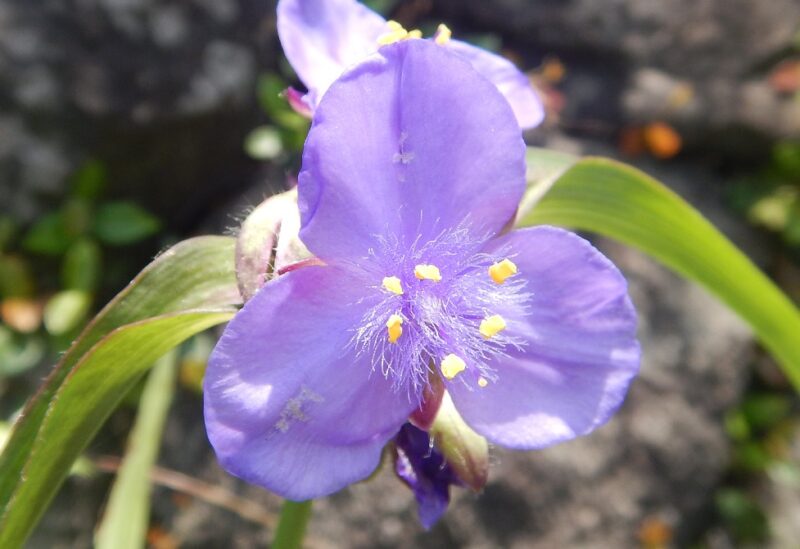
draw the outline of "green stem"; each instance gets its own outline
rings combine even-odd
[[[286,500],[283,505],[275,537],[272,545],[272,549],[297,549],[301,548],[307,524],[311,514],[312,500],[297,502]]]

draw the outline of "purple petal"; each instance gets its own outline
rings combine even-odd
[[[461,485],[459,480],[440,452],[432,445],[429,434],[409,424],[405,424],[396,437],[397,457],[395,466],[397,475],[411,488],[417,501],[420,521],[426,529],[431,528],[441,517],[447,509],[449,502],[449,485]]]
[[[355,0],[280,0],[277,7],[277,24],[279,36],[285,55],[309,91],[309,103],[314,107],[333,81],[337,79],[345,69],[363,60],[378,49],[377,39],[388,31],[385,20],[379,15]]]
[[[538,126],[544,118],[545,113],[542,101],[534,90],[528,77],[524,74],[511,62],[503,57],[461,41],[451,40],[446,43],[447,48],[469,61],[476,70],[493,83],[505,97],[511,106],[521,129],[528,129]]]
[[[369,475],[378,464],[382,447],[397,431],[417,403],[411,403],[407,395],[393,391],[390,382],[365,359],[354,356],[348,342],[370,302],[366,282],[354,273],[331,267],[305,267],[270,282],[252,298],[227,327],[210,359],[205,381],[205,416],[208,435],[222,465],[231,473],[290,499],[303,500],[328,494]]]
[[[612,263],[586,241],[572,233],[551,227],[539,227],[515,231],[491,243],[494,251],[508,249],[519,270],[517,277],[525,278],[527,291],[533,294],[528,313],[521,317],[510,314],[507,318],[507,334],[525,342],[525,347],[490,365],[496,369],[497,380],[484,388],[471,388],[464,384],[452,383],[449,388],[457,408],[469,425],[492,442],[516,449],[532,449],[544,447],[585,434],[606,422],[623,402],[630,382],[638,371],[640,352],[636,336],[636,316],[628,296],[625,279]],[[503,315],[504,310],[490,311]]]
[[[303,169],[299,177],[299,201],[302,218],[301,239],[317,256],[361,258],[375,245],[376,236],[396,236],[406,243],[431,241],[445,229],[452,229],[468,219],[474,230],[482,234],[498,232],[514,214],[524,188],[525,149],[515,117],[502,95],[463,60],[430,41],[409,40],[382,48],[379,55],[353,69],[331,86],[320,104],[304,150]]]

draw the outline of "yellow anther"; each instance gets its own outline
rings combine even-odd
[[[442,360],[440,368],[443,375],[446,379],[451,380],[455,378],[460,373],[466,369],[466,363],[459,357],[453,354],[449,354]]]
[[[415,266],[414,273],[417,279],[422,280],[430,280],[435,282],[439,282],[442,278],[439,270],[436,266],[428,264],[420,264]]]
[[[488,386],[488,382],[485,378],[481,377],[480,377],[477,382],[479,387],[482,388],[486,388],[484,387]]]
[[[384,289],[397,295],[402,295],[403,291],[401,282],[399,278],[395,276],[389,277],[384,277],[382,281],[382,285]]]
[[[479,330],[485,339],[489,339],[506,328],[506,321],[499,315],[492,315],[481,321]]]
[[[517,273],[517,267],[510,259],[505,259],[500,262],[496,263],[489,267],[488,272],[493,281],[498,284],[504,283],[507,278]]]
[[[393,31],[380,36],[377,40],[378,45],[381,46],[389,45],[402,40],[406,38],[408,34],[406,30],[400,31]]]
[[[382,46],[394,43],[402,40],[422,37],[422,32],[419,30],[414,30],[408,31],[398,22],[391,20],[386,22],[390,31],[378,37],[377,42],[379,46]]]
[[[439,24],[439,25],[435,34],[435,43],[439,45],[443,45],[447,44],[450,40],[452,36],[452,31],[444,24]]]
[[[386,323],[387,330],[388,334],[388,341],[395,344],[402,334],[402,327],[403,319],[400,315],[396,314],[392,314]]]

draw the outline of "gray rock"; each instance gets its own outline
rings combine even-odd
[[[567,98],[566,122],[586,125],[587,119],[619,125],[664,120],[674,124],[685,138],[688,149],[721,152],[738,157],[743,151],[752,158],[753,136],[766,140],[800,136],[800,105],[792,96],[775,91],[767,84],[767,72],[777,61],[792,51],[800,13],[800,4],[793,0],[754,2],[747,0],[575,0],[553,1],[529,0],[434,0],[431,16],[463,23],[465,31],[495,32],[504,36],[507,45],[528,53],[526,66],[535,66],[544,55],[556,55],[565,61],[568,75],[563,85]]]
[[[22,0],[10,0],[0,5],[0,134],[5,141],[0,159],[0,174],[14,174],[2,183],[14,188],[11,201],[3,200],[3,208],[27,221],[49,208],[57,195],[65,193],[66,176],[88,158],[103,160],[109,172],[113,195],[142,198],[176,229],[195,222],[211,203],[241,186],[257,168],[242,152],[243,136],[256,125],[259,114],[254,86],[258,72],[275,64],[274,1],[142,0],[49,0],[33,3]],[[14,166],[29,164],[27,156],[43,157],[53,194],[42,199],[36,174]],[[53,171],[53,157],[59,157],[57,174]]]

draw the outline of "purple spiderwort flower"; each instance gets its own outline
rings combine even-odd
[[[268,282],[228,324],[210,359],[205,381],[205,419],[209,438],[222,465],[231,473],[295,501],[321,497],[367,477],[378,466],[382,449],[418,407],[431,378],[440,378],[460,415],[472,429],[493,443],[515,449],[538,449],[585,434],[606,422],[622,402],[640,362],[635,313],[627,295],[626,282],[614,265],[580,236],[550,226],[500,233],[513,217],[525,187],[525,149],[513,111],[494,85],[461,59],[427,40],[408,40],[387,46],[332,84],[318,106],[305,148],[298,186],[302,241],[323,264],[296,269]]]
[[[420,37],[419,31],[407,31],[393,21],[388,21],[356,0],[280,0],[277,9],[277,27],[285,55],[309,91],[305,98],[290,87],[286,96],[291,105],[302,114],[313,112],[326,90],[345,70],[365,60],[382,45],[406,38]],[[451,32],[441,24],[434,40],[443,47],[469,61],[477,71],[494,83],[509,102],[522,129],[529,129],[539,125],[544,117],[543,104],[531,86],[529,79],[507,59],[461,41],[450,38]]]
[[[395,438],[396,455],[395,468],[396,474],[407,484],[414,494],[417,502],[420,521],[426,529],[430,529],[446,511],[450,500],[449,489],[450,485],[462,485],[461,481],[440,451],[435,446],[428,433],[410,424],[405,424]]]

